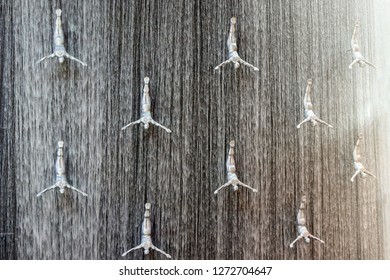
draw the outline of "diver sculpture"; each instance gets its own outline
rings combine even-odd
[[[299,236],[288,246],[291,248],[293,248],[294,243],[303,238],[305,238],[304,239],[306,243],[310,243],[310,238],[312,238],[321,242],[321,243],[325,243],[325,242],[317,237],[316,237],[310,233],[306,227],[306,220],[304,211],[305,207],[306,200],[306,196],[305,195],[301,197],[301,202],[297,216],[297,227]]]
[[[236,19],[237,18],[233,17],[231,19],[231,23],[229,35],[227,42],[227,44],[229,52],[229,59],[223,62],[219,65],[215,67],[215,71],[219,69],[226,64],[230,63],[230,62],[234,64],[235,69],[239,68],[241,64],[245,65],[251,68],[255,71],[259,71],[259,68],[256,67],[248,63],[242,59],[240,57],[238,54],[238,50],[237,43],[235,35],[235,29]]]
[[[316,116],[313,110],[313,106],[311,100],[310,93],[311,95],[311,89],[312,81],[310,78],[307,82],[307,86],[305,95],[304,100],[305,114],[305,118],[302,122],[297,125],[298,130],[299,129],[303,123],[310,121],[314,127],[315,126],[316,126],[318,122],[326,125],[331,128],[333,127],[333,126],[327,123]]]
[[[54,49],[53,53],[40,59],[40,60],[36,62],[39,63],[48,58],[52,58],[57,57],[60,63],[64,62],[65,58],[68,58],[75,61],[80,63],[84,66],[88,66],[85,63],[67,53],[67,52],[64,45],[64,35],[62,27],[61,14],[62,13],[61,9],[57,9],[56,11],[56,15],[57,15],[55,24],[53,40],[54,40],[54,45],[53,49]]]
[[[357,36],[356,35],[359,24],[357,23],[356,22],[352,37],[351,42],[351,47],[352,55],[354,60],[353,61],[349,66],[349,69],[352,69],[352,66],[357,63],[358,63],[360,67],[364,67],[365,65],[366,64],[375,68],[376,68],[376,66],[365,59],[361,53],[360,50],[359,46],[356,39]]]
[[[65,192],[65,188],[67,188],[75,191],[80,193],[84,196],[87,196],[87,194],[70,185],[67,181],[65,164],[63,148],[64,146],[64,142],[62,141],[58,141],[57,157],[55,165],[56,176],[56,180],[55,184],[45,189],[36,195],[39,197],[40,196],[47,191],[57,188],[59,188],[60,193],[62,194]]]
[[[130,126],[137,124],[142,123],[144,127],[144,129],[148,129],[149,128],[149,124],[152,124],[162,128],[169,133],[173,132],[169,129],[153,120],[151,113],[151,99],[149,93],[149,84],[150,80],[149,77],[145,77],[144,80],[145,85],[144,86],[143,94],[141,102],[141,118],[138,120],[130,123],[123,127],[122,126],[122,130],[124,130]]]
[[[142,231],[141,244],[129,250],[122,254],[122,256],[125,256],[129,253],[135,250],[139,249],[143,249],[145,255],[149,254],[150,250],[151,249],[155,250],[166,256],[167,258],[171,258],[171,256],[165,252],[153,245],[152,239],[151,236],[151,227],[152,229],[150,218],[150,212],[151,206],[150,202],[145,204],[145,208],[144,219],[142,225]]]
[[[214,194],[216,194],[222,189],[232,184],[234,191],[238,191],[239,185],[249,189],[253,191],[254,192],[258,192],[257,190],[243,183],[239,180],[237,176],[236,171],[234,156],[234,149],[235,143],[234,141],[230,141],[229,145],[230,145],[226,164],[227,176],[228,182],[220,187],[216,190],[215,189]]]
[[[365,168],[361,162],[361,143],[360,143],[363,137],[363,134],[360,134],[355,146],[353,153],[354,162],[354,166],[356,170],[356,171],[352,177],[351,180],[351,182],[353,182],[355,177],[359,174],[361,174],[362,178],[366,178],[368,174],[369,175],[375,178],[377,177]]]

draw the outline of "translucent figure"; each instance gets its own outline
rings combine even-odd
[[[306,196],[302,196],[301,201],[300,207],[297,216],[297,227],[299,235],[288,247],[293,248],[294,243],[303,238],[304,238],[305,242],[307,243],[311,242],[309,238],[312,238],[321,242],[321,243],[325,243],[324,241],[312,235],[307,229],[305,225],[306,224],[306,220],[304,212],[306,200]]]
[[[307,82],[307,86],[305,95],[304,99],[305,115],[306,118],[300,123],[297,126],[298,130],[300,128],[302,124],[309,121],[311,122],[313,126],[316,126],[318,122],[326,125],[332,128],[333,126],[318,118],[315,114],[313,110],[313,106],[311,102],[311,97],[310,97],[312,81],[310,78]]]
[[[162,128],[169,133],[173,132],[169,129],[153,120],[151,113],[151,101],[149,93],[149,81],[150,81],[149,77],[145,77],[144,80],[145,85],[144,86],[143,94],[141,102],[141,118],[138,120],[130,123],[123,127],[122,126],[122,130],[125,130],[126,128],[135,124],[143,123],[144,127],[144,129],[148,129],[149,127],[149,123],[150,123],[157,126]]]
[[[359,45],[358,44],[356,40],[356,35],[357,29],[359,26],[358,22],[357,24],[356,22],[352,37],[351,42],[351,48],[353,59],[354,59],[352,63],[349,65],[349,69],[352,69],[352,66],[356,63],[358,63],[360,67],[364,67],[366,63],[367,64],[375,68],[377,67],[371,63],[364,58],[360,51]]]
[[[362,178],[366,178],[368,174],[369,175],[375,178],[377,177],[365,168],[361,162],[361,139],[363,138],[363,134],[360,134],[355,146],[353,153],[354,162],[354,166],[356,170],[356,171],[352,177],[351,180],[351,182],[353,182],[355,177],[359,174],[361,174]]]
[[[84,196],[87,196],[87,194],[70,185],[67,181],[66,174],[65,162],[63,154],[64,141],[58,141],[57,157],[55,165],[56,175],[56,180],[55,184],[45,189],[36,195],[40,196],[47,191],[57,188],[59,188],[60,193],[62,194],[65,192],[65,188],[68,188],[75,191],[80,193]]]
[[[235,143],[234,141],[230,141],[229,146],[230,144],[226,165],[228,182],[220,187],[216,190],[215,189],[214,194],[216,194],[222,189],[232,184],[234,191],[237,191],[240,185],[253,191],[254,192],[258,192],[257,190],[241,182],[238,178],[236,174],[236,170],[234,156],[234,149]]]
[[[40,60],[36,62],[39,63],[48,58],[52,58],[57,57],[60,63],[64,63],[65,57],[80,63],[84,66],[87,66],[87,64],[68,54],[64,46],[64,35],[62,27],[61,15],[62,11],[58,8],[56,11],[57,18],[56,19],[54,31],[54,52],[51,54],[40,59]]]
[[[234,64],[235,69],[237,69],[240,67],[240,63],[247,66],[251,68],[255,71],[259,71],[260,70],[256,67],[248,63],[239,57],[238,53],[238,49],[235,34],[235,29],[236,19],[237,18],[233,17],[231,19],[231,23],[229,35],[227,42],[227,44],[229,52],[229,59],[223,62],[219,65],[215,67],[215,70],[219,70],[218,69],[226,64],[230,63],[230,62]]]
[[[129,250],[122,254],[122,256],[125,256],[132,251],[143,248],[145,255],[149,254],[150,249],[156,250],[157,251],[164,255],[168,258],[171,258],[171,256],[165,252],[153,245],[151,235],[151,229],[150,212],[151,206],[150,202],[145,204],[145,209],[144,218],[142,226],[142,233],[141,244]]]

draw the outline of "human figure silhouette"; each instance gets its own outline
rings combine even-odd
[[[301,201],[301,202],[297,216],[297,227],[299,236],[288,246],[291,248],[293,248],[294,243],[303,238],[304,238],[305,242],[308,243],[310,242],[310,238],[312,238],[321,242],[321,243],[325,243],[324,241],[315,236],[310,233],[306,227],[306,220],[304,210],[305,210],[306,196],[302,196]]]
[[[254,192],[258,192],[257,190],[243,183],[239,180],[237,176],[236,171],[234,156],[234,149],[235,143],[234,141],[230,141],[229,146],[230,144],[226,165],[228,182],[220,187],[216,190],[215,189],[214,194],[216,194],[222,189],[232,184],[234,191],[237,191],[240,185],[253,191]]]
[[[327,125],[327,126],[332,128],[333,126],[329,124],[317,117],[313,110],[313,106],[311,100],[310,93],[311,95],[311,89],[312,81],[310,78],[307,82],[307,86],[305,95],[304,100],[305,114],[305,118],[302,122],[297,125],[298,130],[299,129],[303,123],[310,121],[314,127],[315,126],[316,126],[318,122]]]
[[[57,157],[55,165],[56,175],[56,180],[55,184],[45,189],[36,195],[40,196],[47,191],[57,188],[59,188],[60,193],[62,194],[65,192],[65,188],[67,188],[75,191],[80,193],[84,196],[87,196],[87,194],[70,185],[67,180],[66,173],[65,163],[63,150],[64,144],[63,140],[58,142]]]
[[[361,154],[361,141],[363,138],[363,134],[360,134],[355,146],[353,153],[354,162],[354,166],[356,170],[356,171],[352,177],[351,180],[351,182],[353,182],[355,177],[359,174],[361,174],[362,178],[366,178],[368,174],[369,175],[375,178],[377,177],[365,168],[361,162],[362,157]]]
[[[67,53],[67,52],[64,45],[64,35],[62,27],[61,15],[62,11],[59,9],[56,10],[56,15],[57,15],[55,24],[54,33],[54,49],[53,53],[40,59],[40,60],[36,62],[39,63],[48,58],[52,58],[57,57],[60,63],[64,62],[65,58],[68,58],[75,61],[80,63],[84,66],[88,66],[85,63]]]
[[[144,127],[144,129],[148,129],[150,123],[157,126],[162,128],[169,133],[173,132],[172,131],[166,127],[158,123],[154,120],[153,119],[151,113],[151,99],[149,93],[149,81],[150,81],[149,77],[145,77],[144,80],[144,88],[141,103],[141,118],[136,121],[130,123],[123,127],[122,126],[122,130],[124,130],[130,126],[134,125],[135,124],[143,123]]]
[[[359,46],[356,39],[357,36],[356,35],[359,24],[357,23],[356,22],[351,40],[351,47],[352,55],[354,60],[353,61],[349,66],[350,69],[352,69],[352,66],[357,63],[358,63],[360,67],[364,67],[366,64],[375,68],[376,68],[376,66],[365,59],[361,53],[360,50]]]
[[[227,42],[227,44],[229,52],[229,59],[223,62],[214,68],[217,70],[221,67],[230,62],[234,64],[235,69],[239,68],[241,64],[245,65],[251,68],[255,71],[259,71],[260,70],[256,67],[248,63],[242,59],[240,57],[238,54],[238,50],[237,43],[235,35],[235,29],[236,19],[237,18],[233,17],[231,19],[231,23],[229,35]]]
[[[122,256],[126,256],[129,253],[135,250],[143,248],[145,255],[149,254],[150,250],[151,249],[155,250],[166,256],[167,258],[171,258],[171,256],[165,252],[153,245],[152,239],[151,236],[151,227],[152,229],[150,218],[150,212],[151,206],[150,202],[145,204],[145,209],[144,218],[142,226],[142,231],[141,244],[138,245],[122,254]]]

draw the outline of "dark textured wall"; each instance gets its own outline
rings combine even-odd
[[[16,235],[6,235],[9,233],[14,233],[17,227],[16,218],[17,213],[15,179],[15,134],[15,93],[14,89],[15,67],[14,37],[13,14],[13,6],[6,2],[0,0],[0,259],[14,259],[16,256]]]
[[[139,243],[144,203],[152,202],[153,239],[156,245],[178,259],[375,259],[383,257],[382,210],[377,181],[371,178],[350,183],[350,178],[354,172],[352,152],[359,131],[364,133],[364,164],[374,173],[378,172],[377,159],[381,152],[377,146],[376,113],[370,104],[375,70],[368,68],[348,70],[351,57],[347,51],[355,20],[360,20],[359,38],[364,55],[373,58],[373,8],[370,0],[234,1],[14,1],[2,2],[0,35],[1,123],[9,129],[1,131],[0,230],[15,233],[0,240],[0,257],[8,259],[120,259],[123,252]],[[86,198],[69,191],[64,196],[54,190],[37,199],[36,193],[54,183],[55,144],[61,139],[65,141],[69,181],[90,196]],[[56,7],[63,10],[63,24],[68,52],[87,63],[88,68],[67,60],[62,66],[52,59],[35,66],[35,61],[52,51],[52,34]],[[155,119],[172,129],[172,135],[154,126],[145,132],[139,125],[121,132],[121,126],[139,117],[142,82],[145,76],[151,77],[151,94]],[[212,69],[226,58],[229,19],[236,15],[239,52],[244,59],[260,68],[257,73],[243,67],[236,71],[230,64],[217,73]],[[258,195],[243,189],[235,193],[226,188],[216,196],[212,192],[226,181],[225,166],[228,142],[234,139],[236,143],[236,162],[240,179],[259,190]],[[295,217],[302,193],[308,196],[307,219],[309,231],[326,241],[325,246],[316,242],[306,245],[301,240],[293,250],[287,247],[296,237]],[[303,97],[307,78],[313,78],[313,100],[315,112],[336,128],[305,125],[297,131],[296,126],[303,118]],[[136,259],[144,258],[141,250],[127,256]],[[163,258],[158,253],[152,252],[146,259]]]

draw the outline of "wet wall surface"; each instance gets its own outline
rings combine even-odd
[[[120,254],[141,242],[141,226],[145,202],[152,203],[153,242],[177,259],[383,259],[383,219],[381,190],[374,178],[350,180],[354,172],[352,152],[359,133],[364,133],[362,147],[365,167],[380,177],[378,160],[385,146],[379,144],[378,115],[375,109],[373,83],[376,70],[367,67],[347,69],[353,58],[348,51],[355,20],[360,22],[358,37],[362,51],[368,59],[374,58],[373,5],[370,0],[304,1],[70,1],[15,1],[2,2],[0,22],[1,125],[7,127],[1,131],[0,232],[10,232],[14,235],[0,237],[0,259],[123,259]],[[37,193],[53,184],[56,143],[64,140],[69,183],[89,194],[87,198],[69,190],[63,195],[56,189],[36,198]],[[66,47],[69,53],[87,63],[87,68],[68,59],[61,65],[54,58],[35,65],[38,59],[52,52],[52,34],[56,8],[61,8]],[[144,76],[149,76],[153,118],[173,130],[171,134],[152,125],[147,131],[138,125],[122,131],[122,126],[139,118],[141,91]],[[212,69],[228,57],[226,42],[231,16],[237,17],[237,38],[240,57],[260,68],[259,72],[227,65],[218,72]],[[257,194],[241,188],[236,193],[229,187],[214,196],[213,191],[226,182],[225,164],[229,140],[236,140],[236,172],[242,181],[259,190]],[[303,194],[307,196],[307,229],[327,243],[299,241],[293,249],[287,247],[297,236],[295,217]],[[313,103],[315,113],[334,127],[303,125],[299,130],[295,127],[304,118],[303,99],[307,78],[313,79]],[[154,251],[145,257],[140,250],[125,256],[130,259],[160,259],[165,257]]]
[[[390,23],[390,18],[387,16],[390,12],[390,0],[374,0],[375,50],[376,60],[379,71],[376,72],[374,86],[374,106],[378,121],[376,123],[376,133],[377,151],[378,155],[376,160],[379,169],[378,184],[380,189],[378,198],[382,207],[382,215],[379,219],[383,221],[383,239],[384,243],[383,248],[383,254],[385,259],[390,259],[390,216],[390,188],[388,183],[390,179],[390,173],[388,170],[388,159],[390,156],[390,144],[388,140],[390,137],[390,113],[389,109],[390,103],[390,95],[386,93],[390,92],[390,79],[387,77],[390,70],[390,62],[387,58],[390,48],[390,37],[388,36],[387,28]]]

